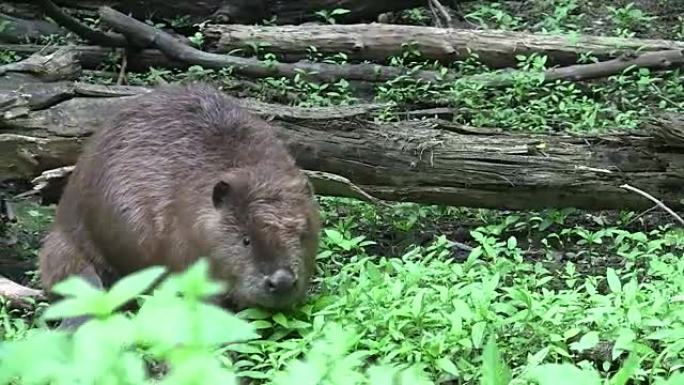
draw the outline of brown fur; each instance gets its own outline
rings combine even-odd
[[[110,121],[107,127],[93,136],[84,149],[59,203],[52,231],[45,239],[39,258],[42,283],[47,292],[56,283],[72,275],[81,275],[96,285],[107,287],[122,276],[152,265],[163,265],[174,271],[182,271],[201,256],[209,258],[213,277],[226,282],[230,288],[230,301],[240,307],[256,305],[275,308],[288,307],[304,298],[314,266],[314,258],[318,246],[320,217],[308,180],[266,122],[248,113],[219,91],[205,85],[178,86],[167,86],[133,98]],[[264,278],[281,268],[290,268],[297,278],[295,290],[277,297],[264,288]],[[246,236],[251,242],[247,246],[242,242]]]

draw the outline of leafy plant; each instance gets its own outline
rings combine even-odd
[[[350,10],[342,8],[336,8],[332,10],[321,10],[314,13],[324,21],[329,24],[336,24],[335,16],[347,14],[351,12]]]
[[[55,292],[66,298],[49,308],[44,314],[45,321],[86,315],[94,317],[72,333],[43,329],[34,330],[23,339],[0,344],[0,384],[9,384],[19,380],[21,384],[44,383],[75,383],[141,384],[158,383],[146,371],[149,359],[166,364],[167,370],[160,380],[161,384],[237,384],[238,380],[231,359],[214,353],[219,346],[252,340],[259,337],[253,325],[218,307],[204,302],[207,298],[221,293],[225,287],[209,279],[207,260],[201,259],[184,273],[166,278],[152,294],[142,295],[166,272],[161,267],[153,267],[125,277],[107,291],[97,290],[79,277],[70,278],[55,286]],[[371,367],[366,374],[362,368],[364,352],[350,352],[358,336],[332,323],[324,331],[323,338],[317,341],[303,361],[292,361],[286,369],[275,374],[272,383],[282,385],[301,384],[302,379],[311,384],[430,384],[423,373],[414,367],[404,369],[383,365]],[[135,299],[140,299],[140,310],[133,315],[116,311],[124,304]]]

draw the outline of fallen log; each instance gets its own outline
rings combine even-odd
[[[35,302],[45,300],[46,296],[42,290],[38,290],[21,285],[5,277],[0,276],[0,297],[8,301],[11,307],[26,308]]]
[[[45,20],[29,19],[25,19],[4,14],[0,14],[0,25],[4,26],[0,30],[0,42],[17,44],[40,40],[38,39],[52,35],[66,35],[66,30],[51,22]]]
[[[26,44],[0,44],[0,50],[11,51],[24,56],[39,52],[48,54],[60,49],[68,48],[69,50],[73,51],[82,68],[94,70],[102,68],[112,55],[121,55],[124,50],[120,48],[104,47],[93,45],[46,46]],[[143,49],[141,50],[134,50],[127,52],[128,69],[132,71],[138,71],[143,72],[149,69],[150,67],[182,70],[188,68],[190,64],[167,58],[163,53],[155,49]]]
[[[643,52],[684,49],[684,42],[652,39],[623,38],[583,35],[570,37],[553,35],[491,30],[471,30],[373,23],[369,24],[337,25],[311,25],[263,26],[208,24],[202,31],[209,49],[217,53],[226,53],[238,49],[243,49],[253,44],[263,44],[265,50],[285,56],[289,62],[307,58],[310,47],[315,47],[317,52],[327,54],[344,53],[351,59],[384,62],[391,56],[401,54],[407,45],[420,51],[422,57],[447,63],[456,60],[463,60],[476,52],[480,61],[491,68],[500,68],[516,66],[516,55],[529,55],[534,53],[546,55],[550,65],[574,65],[582,55],[591,54],[601,60],[608,60],[629,51]]]
[[[644,209],[653,206],[649,200],[619,187],[626,183],[648,192],[673,209],[683,208],[681,187],[684,182],[684,156],[679,143],[673,143],[671,132],[682,128],[666,127],[669,121],[661,120],[651,128],[651,133],[590,136],[513,134],[471,128],[439,120],[407,121],[391,124],[376,124],[367,119],[374,107],[306,109],[266,104],[248,100],[241,103],[255,113],[273,120],[283,138],[301,166],[308,170],[327,172],[345,177],[371,196],[390,201],[406,201],[504,209],[536,209],[548,207],[575,207],[585,209]],[[48,108],[28,111],[24,116],[2,117],[0,125],[0,179],[31,179],[50,169],[73,165],[85,137],[102,128],[107,118],[125,98],[133,98],[149,89],[126,86],[117,96],[94,97],[77,94]],[[118,87],[106,87],[107,93],[117,95]]]
[[[341,79],[369,81],[386,81],[409,73],[417,78],[432,81],[447,77],[435,71],[413,71],[403,68],[369,64],[339,65],[323,63],[302,62],[294,64],[284,63],[271,63],[249,58],[218,54],[203,51],[187,45],[165,32],[121,13],[109,7],[102,7],[99,12],[101,19],[123,35],[130,41],[142,46],[157,48],[168,57],[180,61],[213,69],[232,68],[235,73],[250,77],[287,76],[291,78],[303,74],[310,78],[323,81],[333,82]]]

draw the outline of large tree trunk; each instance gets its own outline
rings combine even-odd
[[[471,52],[477,54],[481,62],[493,68],[514,67],[516,55],[542,54],[547,56],[550,64],[567,65],[576,63],[580,56],[590,53],[603,61],[626,51],[684,50],[684,42],[663,40],[593,36],[586,35],[572,38],[554,35],[488,30],[468,30],[374,23],[347,25],[258,26],[240,25],[209,25],[202,31],[212,52],[224,53],[258,43],[265,45],[265,50],[283,55],[287,61],[296,61],[307,57],[309,48],[315,46],[318,52],[326,54],[345,53],[351,59],[384,62],[390,56],[400,54],[410,42],[424,57],[445,62],[467,59]]]
[[[478,207],[517,209],[535,209],[547,207],[575,207],[589,209],[644,209],[653,204],[642,197],[619,187],[625,183],[645,190],[673,208],[683,208],[684,160],[681,137],[684,127],[678,117],[668,117],[652,127],[653,135],[618,134],[583,138],[564,135],[511,135],[496,131],[482,131],[438,120],[389,124],[375,124],[363,119],[373,107],[304,109],[265,104],[245,99],[244,106],[260,115],[273,117],[280,136],[284,139],[302,167],[344,176],[372,195],[384,199]],[[7,114],[0,121],[0,179],[32,178],[49,169],[71,165],[75,162],[84,137],[99,129],[124,100],[148,89],[133,87],[74,86],[65,91],[63,84],[46,84],[42,96],[50,86],[55,94],[52,100],[62,100],[49,108],[37,110],[29,108],[23,115]]]

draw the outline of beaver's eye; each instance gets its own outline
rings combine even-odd
[[[248,237],[244,237],[242,240],[244,246],[249,246],[251,242],[250,238]]]

